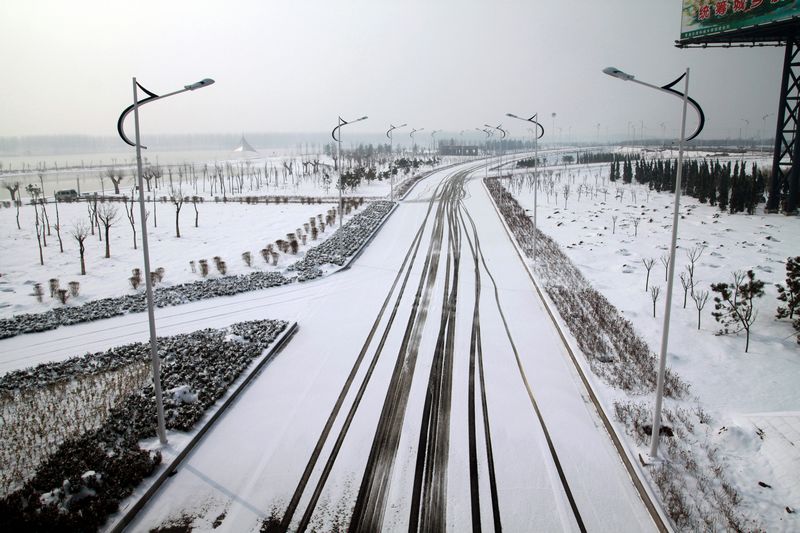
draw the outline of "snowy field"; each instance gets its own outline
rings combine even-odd
[[[0,237],[3,243],[0,267],[0,318],[26,312],[41,312],[62,304],[49,296],[48,281],[52,278],[58,279],[63,289],[71,280],[80,282],[80,296],[68,300],[68,305],[76,305],[87,301],[134,292],[129,281],[133,267],[143,269],[138,211],[135,212],[138,249],[134,249],[132,228],[124,213],[124,204],[115,203],[119,210],[117,222],[110,229],[110,258],[105,258],[105,235],[100,242],[97,230],[85,240],[86,276],[80,276],[80,259],[77,242],[70,235],[74,221],[88,220],[86,203],[67,203],[59,205],[64,253],[60,253],[56,233],[53,229],[44,252],[44,266],[40,265],[33,219],[33,207],[28,205],[21,208],[20,218],[21,230],[17,230],[14,209],[0,209]],[[249,204],[205,202],[197,205],[199,227],[194,226],[195,213],[191,205],[183,205],[180,221],[181,237],[177,239],[175,231],[175,207],[170,203],[157,204],[158,227],[148,227],[152,271],[162,266],[166,271],[162,284],[166,286],[202,279],[196,262],[206,258],[210,269],[209,278],[221,276],[214,265],[213,257],[218,256],[227,263],[227,275],[245,274],[257,269],[268,271],[282,270],[302,257],[306,249],[321,242],[333,233],[334,228],[326,227],[315,242],[308,238],[305,246],[301,244],[297,255],[280,254],[277,266],[266,263],[259,253],[262,248],[278,239],[284,239],[317,215],[325,215],[335,204]],[[41,283],[46,293],[41,304],[32,293],[34,283]],[[242,253],[250,251],[253,265],[249,268],[242,258]],[[55,218],[54,205],[48,204],[48,213],[53,224]],[[189,261],[195,261],[197,272],[193,272]],[[345,221],[356,213],[352,211]],[[147,208],[152,212],[152,203]]]
[[[703,409],[711,420],[699,430],[729,465],[729,474],[743,497],[743,510],[768,530],[792,530],[799,526],[794,514],[788,513],[800,504],[800,458],[796,446],[800,425],[800,398],[797,394],[800,360],[796,334],[789,320],[774,318],[779,303],[775,283],[785,284],[785,261],[800,251],[800,218],[763,213],[763,203],[754,215],[730,215],[690,197],[682,197],[668,363],[691,387],[689,400],[667,403],[668,408]],[[551,195],[541,188],[538,194],[538,229],[554,239],[591,283],[629,320],[656,353],[661,343],[667,271],[662,260],[668,252],[672,223],[673,195],[648,190],[646,186],[608,182],[609,164],[562,166],[552,175],[558,182]],[[756,301],[757,317],[752,329],[749,352],[745,353],[745,334],[717,335],[720,326],[711,315],[714,305],[710,283],[732,282],[732,272],[751,270],[765,283],[764,296]],[[710,296],[698,319],[698,310],[690,296],[685,300],[679,276],[690,262],[687,254],[693,249],[702,250],[694,272],[696,290],[707,290]],[[516,185],[507,186],[532,217],[535,197],[530,182],[518,176]],[[645,290],[647,272],[643,260],[654,259],[648,285],[660,287],[654,318],[652,293]],[[608,407],[625,396],[619,391],[599,384]],[[580,184],[589,185],[595,192],[577,194]],[[572,184],[565,206],[563,184]],[[608,189],[607,196],[597,190]]]

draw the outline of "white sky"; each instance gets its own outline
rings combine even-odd
[[[505,0],[227,1],[5,0],[0,3],[0,48],[3,52],[0,92],[0,136],[47,134],[115,135],[116,117],[132,101],[131,76],[156,93],[164,93],[209,76],[217,81],[212,87],[150,105],[142,114],[143,128],[152,133],[208,133],[328,131],[335,125],[337,114],[349,119],[366,114],[371,119],[351,128],[367,132],[385,131],[390,123],[408,122],[409,127],[455,131],[501,122],[518,135],[526,134],[526,125],[504,116],[507,111],[522,115],[538,112],[550,136],[553,112],[557,113],[554,136],[595,138],[597,122],[601,124],[600,135],[625,136],[629,122],[644,123],[648,135],[661,137],[660,122],[666,122],[666,135],[675,135],[679,124],[680,100],[605,76],[600,70],[611,64],[661,86],[691,67],[690,93],[704,107],[708,121],[704,137],[760,137],[765,114],[776,112],[783,55],[782,48],[679,50],[673,44],[680,31],[680,0]],[[774,132],[775,116],[766,119],[767,131]]]

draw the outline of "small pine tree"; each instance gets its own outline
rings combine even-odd
[[[778,307],[776,316],[778,319],[785,318],[793,319],[795,314],[800,314],[800,256],[788,258],[786,264],[786,287],[780,284],[776,285],[778,293],[778,300],[785,303],[787,305]]]
[[[748,270],[746,274],[736,270],[733,274],[733,284],[723,283],[711,284],[711,290],[720,294],[714,298],[715,306],[712,316],[722,325],[718,333],[722,335],[737,332],[744,330],[746,334],[746,343],[745,354],[749,349],[749,344],[751,327],[757,317],[757,311],[754,306],[754,299],[763,296],[764,282],[756,279],[753,270]]]

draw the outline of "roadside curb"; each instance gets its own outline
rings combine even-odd
[[[123,515],[107,528],[103,527],[102,530],[117,533],[122,532],[156,493],[167,479],[176,473],[178,467],[200,441],[207,432],[227,409],[235,401],[239,395],[261,371],[267,362],[271,361],[285,346],[298,329],[298,322],[293,322],[276,338],[273,344],[233,391],[224,399],[222,404],[213,412],[184,447],[166,467],[161,467],[161,472],[143,494],[125,510]]]
[[[553,309],[553,305],[546,293],[539,285],[525,255],[485,183],[485,179],[481,177],[481,184],[504,228],[507,236],[524,266],[541,302],[557,331],[576,371],[598,415],[634,485],[658,530],[662,532],[672,532],[673,530],[661,504],[645,478],[637,459],[624,443],[621,435],[606,413],[586,370],[579,360],[576,353],[581,351],[569,341],[569,336],[560,320],[560,315]]]

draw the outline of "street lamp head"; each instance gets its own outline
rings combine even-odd
[[[626,73],[615,67],[608,67],[602,70],[604,73],[613,77],[626,81],[633,80],[634,76]]]
[[[518,116],[512,113],[506,113],[506,116],[513,118],[525,120]]]
[[[352,122],[355,122],[365,120],[369,117],[367,116],[363,116],[359,118]]]
[[[216,82],[214,79],[207,78],[192,84],[184,86],[186,90],[194,90],[208,86]]]

